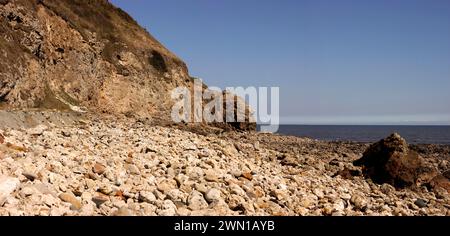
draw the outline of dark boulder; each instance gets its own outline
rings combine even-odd
[[[399,188],[416,186],[420,186],[429,182],[440,173],[432,166],[426,163],[420,155],[414,151],[409,149],[407,142],[398,134],[395,133],[384,139],[372,145],[364,152],[363,157],[357,160],[353,164],[356,166],[362,166],[363,176],[370,178],[377,183],[387,183]]]

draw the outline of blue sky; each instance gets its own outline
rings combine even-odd
[[[191,75],[202,78],[208,85],[224,88],[230,86],[280,86],[281,121],[285,123],[334,124],[450,124],[450,0],[338,0],[190,0],[111,0],[113,4],[125,10],[154,36],[188,64]]]

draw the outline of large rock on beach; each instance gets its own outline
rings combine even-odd
[[[426,163],[424,159],[416,152],[409,149],[407,142],[399,134],[395,133],[388,137],[370,146],[364,153],[362,157],[354,162],[354,165],[358,166],[362,166],[364,176],[370,178],[377,183],[387,183],[399,188],[414,186],[419,186],[428,183],[440,173],[432,166]]]

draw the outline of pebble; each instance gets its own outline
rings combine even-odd
[[[347,201],[351,199],[352,196],[350,194],[346,193],[342,194],[341,194],[340,198],[341,196],[342,199]]]
[[[230,174],[236,178],[241,177],[242,176],[242,172],[240,170],[236,170],[234,169],[230,171]]]
[[[177,211],[177,207],[176,206],[173,202],[169,200],[165,200],[162,205],[162,211],[161,209],[158,213],[159,216],[173,216],[175,215]]]
[[[127,169],[130,174],[134,175],[138,175],[140,174],[140,170],[139,169],[136,165],[130,164],[128,166],[127,164]]]
[[[33,188],[29,186],[27,186],[23,188],[22,187],[21,194],[23,197],[28,197],[36,193],[36,190]]]
[[[178,189],[173,189],[169,190],[166,194],[167,194],[167,198],[173,201],[182,201],[184,200],[183,195],[184,195],[183,192]]]
[[[23,172],[23,174],[22,172],[23,176],[25,176],[28,180],[33,181],[39,177],[35,174],[28,172]]]
[[[230,192],[231,194],[235,194],[239,196],[245,196],[246,194],[246,193],[242,188],[235,184],[231,184],[230,187]]]
[[[243,177],[251,181],[252,179],[253,181],[253,175],[249,172],[245,172],[247,173],[243,173],[242,176]]]
[[[385,194],[390,194],[395,192],[395,188],[392,185],[388,184],[382,184],[380,188],[381,191]]]
[[[129,209],[126,207],[121,207],[121,208],[117,210],[112,213],[113,216],[118,216],[122,217],[127,216],[134,216],[133,212]]]
[[[200,193],[205,194],[207,191],[208,190],[205,184],[201,183],[195,183],[194,186],[195,190],[199,191]]]
[[[92,171],[95,173],[101,175],[105,173],[106,169],[107,168],[103,165],[99,163],[97,163],[93,166]]]
[[[205,199],[210,203],[217,201],[222,200],[221,196],[221,192],[217,189],[213,188],[214,189],[210,189],[206,192],[205,197]]]
[[[188,167],[186,170],[186,175],[192,180],[198,180],[202,178],[203,178],[204,174],[203,170],[201,168],[197,167]]]
[[[103,194],[99,193],[100,194],[96,194],[92,199],[92,201],[97,205],[95,206],[99,207],[104,203],[108,201],[109,201],[109,197]]]
[[[176,188],[177,188],[177,184],[176,180],[172,179],[165,179],[161,181],[157,184],[157,189],[162,192],[164,193]]]
[[[446,170],[448,168],[449,164],[450,163],[446,160],[442,160],[439,164],[439,168]]]
[[[205,172],[205,177],[204,177],[206,181],[213,182],[219,182],[219,178],[216,173],[217,172],[213,170],[209,170]]]
[[[141,191],[139,194],[139,200],[144,201],[142,202],[151,203],[149,204],[155,203],[157,199],[155,195],[151,192],[147,191]]]
[[[324,206],[322,211],[324,215],[331,216],[334,211],[334,209],[332,205],[330,204],[328,204]]]
[[[111,185],[107,184],[103,184],[105,185],[100,186],[98,189],[99,192],[104,194],[106,195],[110,195],[116,192]]]
[[[413,203],[420,208],[428,207],[427,206],[427,202],[425,200],[421,199],[418,199]]]
[[[52,207],[57,205],[57,199],[50,195],[42,195],[42,200],[46,206],[47,205],[48,207]]]
[[[340,212],[344,211],[345,207],[345,205],[346,205],[344,201],[340,199],[338,199],[333,205],[334,212],[335,211]]]
[[[255,150],[259,150],[260,148],[260,144],[257,140],[253,145],[253,146]]]
[[[208,207],[208,203],[206,201],[203,196],[203,194],[197,191],[193,191],[190,195],[188,199],[188,205],[189,209],[195,211],[204,209]]]
[[[364,197],[361,196],[357,194],[353,195],[350,201],[355,207],[356,209],[360,210],[364,210],[367,206],[367,202]]]
[[[300,206],[301,206],[305,209],[312,207],[314,205],[314,201],[313,201],[309,198],[303,198],[300,202]]]
[[[62,201],[67,202],[71,204],[71,209],[74,210],[80,210],[82,206],[81,201],[76,198],[72,193],[61,193],[59,196],[59,197]]]
[[[286,192],[282,190],[278,189],[272,191],[271,190],[270,195],[274,197],[278,200],[280,201],[285,200],[286,200],[288,196]]]

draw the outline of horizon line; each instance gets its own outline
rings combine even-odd
[[[426,123],[422,124],[416,123],[281,123],[278,125],[283,126],[450,126],[450,123],[436,123],[438,124],[430,123]],[[268,124],[263,124],[257,123],[257,125],[262,126]]]

